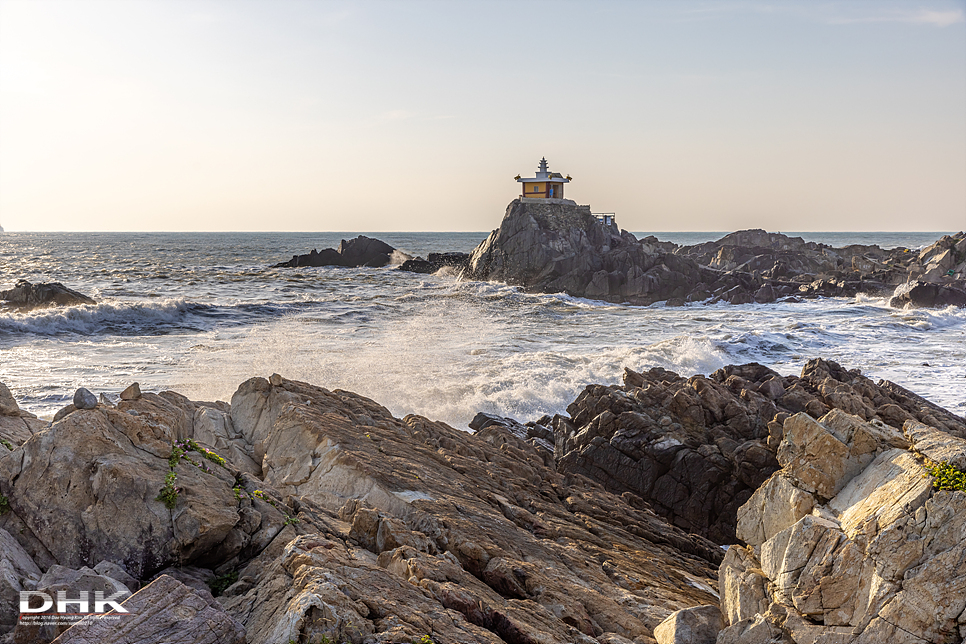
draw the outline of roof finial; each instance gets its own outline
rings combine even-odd
[[[548,172],[548,165],[547,161],[545,157],[544,157],[540,160],[539,164],[538,171],[544,173]]]

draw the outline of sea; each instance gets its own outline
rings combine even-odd
[[[619,383],[625,367],[640,371],[659,365],[683,375],[708,374],[727,364],[759,362],[783,374],[799,374],[807,359],[828,358],[873,378],[891,380],[960,415],[966,414],[966,309],[891,309],[887,297],[832,298],[760,305],[692,304],[682,307],[620,305],[559,294],[529,294],[501,283],[462,280],[450,269],[429,276],[384,268],[270,268],[296,254],[334,246],[361,233],[49,233],[7,232],[0,235],[0,291],[22,278],[34,283],[56,281],[93,297],[98,304],[20,312],[0,309],[0,377],[24,408],[46,419],[68,403],[78,386],[112,397],[136,380],[144,391],[175,390],[194,400],[229,400],[240,383],[253,376],[278,374],[328,388],[349,390],[373,399],[398,416],[415,413],[463,429],[480,410],[525,421],[564,411],[586,385]],[[484,232],[367,233],[410,255],[471,250],[488,235]],[[835,246],[857,243],[921,249],[944,233],[784,233]],[[720,239],[726,232],[643,233],[682,245]]]

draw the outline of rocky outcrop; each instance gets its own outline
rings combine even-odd
[[[786,297],[854,297],[857,293],[887,294],[912,277],[935,283],[926,290],[913,288],[911,300],[895,299],[896,306],[910,302],[935,302],[935,306],[958,302],[964,288],[961,265],[966,258],[966,237],[946,237],[917,255],[904,248],[885,250],[877,246],[857,245],[837,248],[762,230],[737,231],[713,242],[681,247],[649,237],[640,241],[611,221],[605,224],[592,215],[589,207],[558,201],[544,203],[518,199],[510,203],[500,227],[473,251],[463,276],[469,279],[503,281],[533,292],[564,292],[573,296],[643,305],[665,300],[669,306],[688,302],[769,303]],[[411,265],[428,271],[432,266],[415,262]],[[927,262],[923,270],[917,270],[921,262]]]
[[[69,288],[58,282],[50,283],[33,284],[26,280],[21,279],[9,290],[0,291],[0,301],[4,301],[7,305],[23,309],[28,309],[53,306],[71,306],[85,304],[91,305],[96,303],[93,299]]]
[[[199,592],[166,575],[156,580],[120,604],[128,613],[123,615],[114,610],[104,619],[89,619],[71,627],[55,640],[55,644],[144,644],[150,642],[170,644],[246,644],[245,629],[234,619],[206,592]]]
[[[395,249],[382,241],[364,236],[359,236],[351,240],[342,240],[338,249],[327,248],[320,251],[313,249],[310,253],[301,255],[294,255],[291,260],[274,265],[273,268],[315,267],[325,266],[360,267],[382,267],[388,265]]]
[[[876,245],[852,245],[839,248],[756,229],[734,232],[716,241],[677,248],[674,252],[701,265],[728,272],[752,274],[785,295],[789,287],[801,297],[851,297],[859,293],[880,294],[893,293],[891,306],[941,307],[951,305],[966,306],[966,233],[944,237],[918,253],[902,247],[885,250]]]
[[[456,252],[448,252],[446,253],[430,253],[425,260],[419,257],[408,259],[399,266],[398,270],[409,272],[428,274],[435,273],[446,266],[456,271],[461,271],[468,265],[470,256],[466,253]]]
[[[0,455],[0,598],[14,598],[24,589],[109,591],[146,585],[125,603],[136,616],[115,622],[86,620],[60,634],[58,642],[211,641],[262,644],[324,640],[377,644],[419,641],[615,644],[702,640],[723,626],[718,642],[847,632],[872,638],[891,629],[922,629],[924,640],[941,642],[964,609],[937,590],[934,572],[942,568],[958,598],[966,499],[962,493],[934,492],[920,459],[966,464],[963,420],[886,381],[878,384],[828,361],[814,360],[796,377],[783,377],[757,364],[725,368],[709,377],[682,378],[662,370],[626,374],[623,387],[589,386],[565,416],[525,423],[480,413],[470,434],[416,415],[399,419],[370,399],[282,378],[253,378],[239,386],[230,404],[194,402],[173,392],[143,393],[131,386],[117,404],[76,410]],[[21,621],[0,611],[0,641],[47,642],[60,630]],[[727,534],[728,527],[750,546],[732,545],[727,551],[696,533]],[[649,488],[637,482],[654,474]]]
[[[510,203],[499,229],[495,230],[472,253],[464,277],[469,279],[502,281],[535,292],[564,292],[573,296],[644,305],[664,300],[674,303],[705,300],[713,296],[733,303],[752,302],[755,294],[764,284],[753,276],[723,273],[698,264],[693,260],[670,253],[666,245],[652,238],[639,241],[631,233],[619,229],[614,222],[604,224],[591,214],[589,206],[577,206],[561,202],[539,203],[518,199]]]
[[[93,587],[107,578],[133,588],[163,574],[124,604],[138,606],[137,620],[79,623],[60,635],[59,642],[146,641],[162,632],[167,641],[197,641],[203,622],[215,624],[216,640],[263,644],[293,641],[409,642],[427,636],[438,642],[653,642],[653,629],[676,610],[715,602],[716,568],[723,554],[715,544],[667,524],[634,494],[612,495],[585,477],[556,473],[549,442],[535,444],[539,425],[523,426],[523,439],[510,420],[493,417],[473,435],[414,415],[399,420],[373,401],[347,392],[331,391],[275,376],[243,382],[230,403],[195,403],[173,392],[128,394],[116,404],[76,410],[0,456],[0,492],[10,507],[0,517],[0,538],[8,534],[18,545],[0,561],[8,594],[50,578]],[[58,633],[23,628],[12,636],[46,641]],[[177,640],[173,618],[181,615],[186,640]],[[244,630],[244,640],[220,610],[219,604]],[[240,467],[250,461],[258,471],[249,474]],[[213,604],[206,586],[221,594]]]
[[[888,381],[873,382],[856,370],[848,371],[832,361],[812,360],[805,365],[800,377],[780,375],[760,365],[729,366],[710,375],[685,378],[657,367],[641,374],[626,370],[623,385],[587,387],[567,409],[569,416],[553,418],[557,471],[585,475],[617,494],[628,492],[640,496],[672,524],[722,543],[736,542],[737,511],[779,466],[779,448],[784,420],[800,411],[815,419],[835,409],[900,429],[907,420],[915,420],[966,438],[966,421]]]
[[[0,526],[15,536],[43,569],[56,564],[76,569],[106,560],[120,562],[128,573],[139,580],[167,565],[228,560],[234,556],[257,551],[281,529],[286,516],[263,499],[241,499],[233,488],[246,485],[243,472],[227,463],[223,466],[195,452],[175,454],[176,444],[205,434],[211,408],[194,405],[176,394],[145,394],[136,401],[121,401],[116,409],[100,406],[91,410],[77,410],[0,458],[0,493],[8,499],[10,511],[0,516]],[[170,508],[157,499],[165,487],[171,488]]]
[[[429,634],[436,641],[498,642],[585,641],[611,633],[614,637],[645,638],[671,611],[685,606],[684,597],[704,594],[703,564],[721,557],[712,544],[669,527],[636,499],[611,496],[586,479],[569,479],[553,472],[552,458],[494,423],[472,436],[417,416],[395,419],[383,408],[362,397],[274,377],[245,382],[232,399],[232,420],[263,456],[264,482],[294,499],[300,521],[318,526],[318,532],[289,543],[276,559],[260,558],[240,571],[240,588],[226,590],[228,611],[245,616],[249,634],[259,641],[275,641],[298,634],[394,642]],[[657,578],[665,573],[683,583],[671,595]]]
[[[966,491],[936,490],[930,466],[938,458],[966,462],[966,441],[913,420],[904,422],[904,431],[834,409],[817,420],[801,413],[785,419],[779,457],[782,466],[739,511],[739,536],[749,547],[731,546],[719,572],[721,608],[727,625],[716,641],[743,643],[760,641],[941,643],[963,641],[966,627]]]
[[[966,307],[966,282],[961,281],[956,284],[947,284],[933,283],[916,280],[898,286],[890,300],[890,306],[897,308],[902,308],[909,306],[916,308],[944,308],[948,306]]]

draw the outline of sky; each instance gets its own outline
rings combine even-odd
[[[765,2],[555,1],[348,2],[272,1],[0,0],[0,224],[8,231],[481,231],[497,227],[508,203],[520,193],[514,175],[532,176],[544,155],[553,170],[573,176],[565,195],[597,212],[616,212],[619,225],[629,230],[955,231],[966,228],[966,1]]]

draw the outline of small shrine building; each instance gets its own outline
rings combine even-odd
[[[550,172],[548,168],[548,161],[543,157],[539,163],[538,170],[535,177],[522,178],[519,174],[514,179],[523,184],[521,198],[559,199],[564,199],[564,185],[572,180],[569,175],[565,177],[560,173]]]

